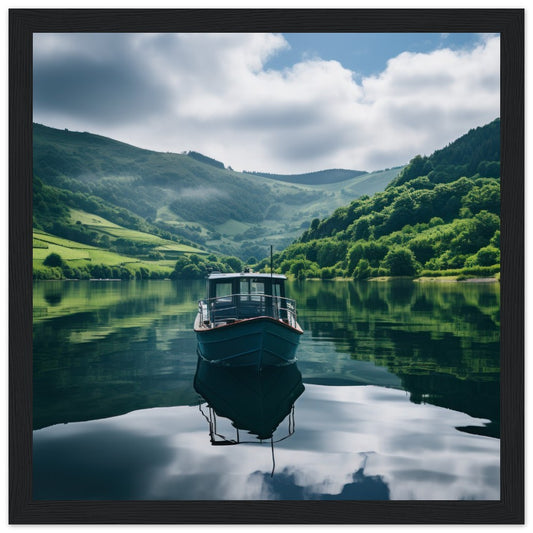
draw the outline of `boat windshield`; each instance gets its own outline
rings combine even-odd
[[[233,276],[229,277],[209,279],[209,298],[199,303],[202,316],[202,322],[212,326],[218,323],[231,321],[260,316],[266,316],[287,321],[292,324],[296,322],[296,308],[294,300],[286,299],[282,277],[258,276]]]
[[[248,300],[253,297],[259,295],[277,296],[284,297],[284,293],[283,278],[271,278],[267,276],[237,276],[233,277],[209,279],[209,283],[208,298],[223,298],[227,296],[236,295],[249,296]]]
[[[215,296],[221,301],[231,301],[231,296],[233,292],[232,287],[232,282],[217,282],[216,287]]]

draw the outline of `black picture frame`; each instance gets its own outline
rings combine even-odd
[[[524,524],[524,9],[111,9],[14,9],[9,12],[9,413],[9,523],[15,524],[375,524]],[[32,35],[37,32],[184,32],[206,32],[470,32],[499,33],[501,37],[501,255],[501,496],[499,501],[115,501],[33,501],[31,496],[32,476],[32,58]]]

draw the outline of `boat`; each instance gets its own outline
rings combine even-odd
[[[246,272],[238,273],[226,273],[214,272],[209,275],[207,281],[207,298],[199,302],[194,328],[198,343],[198,355],[203,359],[218,364],[236,366],[253,366],[259,369],[271,365],[290,364],[296,360],[296,351],[303,331],[297,321],[295,301],[285,297],[285,275]]]

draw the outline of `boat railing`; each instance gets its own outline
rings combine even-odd
[[[234,321],[261,316],[267,316],[277,320],[281,320],[293,327],[297,327],[297,321],[296,304],[295,300],[278,296],[274,296],[261,294],[247,294],[235,294],[203,300],[199,302],[199,310],[201,317],[201,323],[207,326],[213,327],[222,323],[230,323]]]

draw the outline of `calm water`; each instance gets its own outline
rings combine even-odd
[[[297,300],[300,323],[304,329],[296,365],[257,373],[198,367],[193,324],[198,299],[204,297],[204,282],[131,282],[35,282],[34,287],[34,417],[33,466],[35,499],[325,499],[374,500],[397,499],[499,499],[499,284],[457,283],[302,282],[289,284],[288,295]],[[257,439],[277,427],[272,438]],[[223,441],[240,441],[239,445],[216,445]]]

